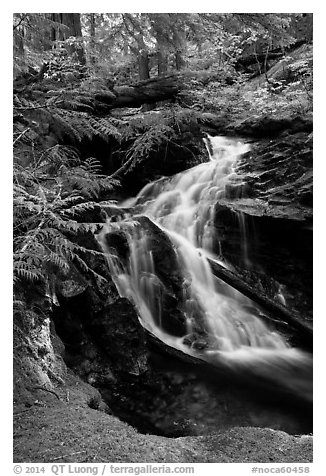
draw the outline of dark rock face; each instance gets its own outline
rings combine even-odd
[[[236,267],[239,273],[252,284],[265,291],[270,297],[278,299],[278,287],[284,288],[284,296],[288,305],[301,312],[304,318],[311,319],[312,307],[312,138],[306,133],[286,134],[278,139],[253,143],[252,150],[241,158],[236,169],[238,176],[227,186],[225,198],[216,205],[216,226],[218,238],[222,249],[223,256]]]
[[[311,320],[312,316],[312,231],[299,221],[292,221],[278,218],[243,215],[246,224],[245,235],[237,213],[221,205],[216,212],[216,224],[223,255],[229,262],[235,266],[237,272],[250,284],[260,289],[273,299],[279,299],[279,290],[282,289],[287,305],[299,311],[303,319]],[[244,239],[246,239],[246,247],[244,247]]]
[[[312,119],[308,118],[304,118],[300,116],[296,116],[292,118],[287,117],[275,118],[268,116],[266,116],[261,118],[253,120],[249,118],[244,120],[236,125],[232,124],[229,127],[230,130],[242,136],[248,136],[258,138],[276,137],[280,134],[285,131],[289,133],[298,133],[302,132],[311,134],[313,127]]]
[[[261,200],[263,208],[262,215],[293,219],[306,220],[312,217],[312,151],[313,147],[312,136],[304,133],[296,133],[294,134],[287,134],[275,140],[258,142],[252,145],[252,150],[245,155],[238,164],[237,172],[248,187],[246,194],[237,198],[253,198]]]
[[[255,116],[240,120],[233,121],[229,117],[209,112],[203,112],[198,119],[202,129],[212,134],[221,134],[231,136],[243,137],[255,140],[256,139],[264,140],[265,139],[276,139],[283,135],[301,133],[310,134],[313,130],[313,122],[312,117],[298,115],[294,116],[276,116],[272,117],[268,115],[259,117]]]
[[[111,304],[106,306],[103,311],[98,313],[89,325],[90,333],[112,363],[112,366],[116,372],[134,375],[139,375],[147,370],[147,363],[144,332],[139,323],[138,317],[131,303],[126,298],[119,298]]]
[[[135,310],[132,304],[127,300],[119,297],[111,298],[112,303],[102,302],[101,309],[98,301],[94,302],[93,294],[87,290],[81,295],[66,299],[59,295],[60,308],[53,313],[56,329],[65,346],[65,352],[64,357],[67,364],[72,368],[84,379],[98,388],[113,383],[121,373],[133,375],[139,375],[147,370],[147,355],[144,332],[140,324]]]
[[[116,250],[117,254],[122,261],[126,262],[129,257],[130,253],[128,241],[125,235],[122,231],[115,231],[117,232],[112,232],[105,235],[105,243],[108,248],[108,249],[112,248]]]
[[[282,429],[291,433],[310,432],[311,408],[282,393],[278,394],[276,388],[271,388],[266,396],[266,388],[252,387],[241,380],[229,379],[225,374],[213,371],[207,367],[199,367],[168,356],[164,353],[160,354],[156,349],[151,349],[149,356],[149,371],[138,378],[119,379],[115,386],[111,386],[102,390],[102,395],[116,415],[136,428],[142,433],[150,433],[172,437],[213,434],[220,430],[240,424],[244,426],[265,426],[277,429]]]

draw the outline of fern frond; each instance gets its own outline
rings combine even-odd
[[[59,254],[52,251],[44,258],[45,263],[46,262],[49,262],[53,264],[63,271],[69,271],[70,267],[66,259],[65,259]]]
[[[73,263],[77,262],[80,269],[92,274],[97,280],[106,280],[87,265],[87,256],[103,256],[102,252],[86,248],[78,244],[78,239],[86,233],[95,233],[101,224],[95,223],[78,223],[85,212],[100,206],[94,199],[101,191],[111,189],[120,182],[101,174],[101,164],[96,158],[89,158],[82,162],[74,147],[55,145],[35,156],[29,165],[23,166],[14,162],[14,185],[13,189],[14,209],[14,280],[16,284],[25,281],[50,281],[59,272],[66,275]],[[86,123],[86,115],[72,111],[59,111],[54,108],[58,117],[65,125],[67,133],[74,133],[78,140],[84,137],[94,136],[93,126]],[[107,134],[108,129],[100,121],[98,129]],[[71,121],[71,114],[75,115]]]
[[[112,137],[117,140],[121,142],[122,134],[118,127],[114,123],[115,121],[111,119],[103,118],[90,117],[89,120],[94,132],[94,134],[100,137],[105,141],[109,141],[110,137]]]
[[[83,164],[81,164],[81,168],[90,173],[95,175],[99,175],[101,173],[102,169],[102,167],[100,161],[92,157],[90,157],[85,160]]]
[[[75,256],[75,260],[81,268],[81,269],[87,273],[89,273],[95,277],[98,280],[103,283],[107,283],[107,279],[105,278],[101,275],[96,272],[86,264],[86,262],[76,254]]]
[[[14,275],[16,279],[23,278],[28,280],[29,281],[36,281],[40,279],[44,278],[44,274],[40,270],[33,266],[32,266],[24,261],[19,260],[15,262],[14,269]]]

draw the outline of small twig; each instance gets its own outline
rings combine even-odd
[[[27,16],[26,14],[22,14],[22,15],[19,21],[16,25],[13,25],[13,30],[17,29],[23,22],[26,18]]]
[[[20,251],[20,253],[24,253],[26,249],[30,244],[36,236],[37,234],[45,223],[45,218],[43,218],[36,229],[34,231],[28,238],[24,245]]]
[[[121,166],[121,167],[108,177],[110,178],[114,178],[126,170],[128,166],[132,164],[132,163],[135,159],[133,155]]]
[[[17,144],[15,143],[17,142],[30,130],[29,126],[28,128],[24,130],[20,135],[19,133],[19,136],[14,140],[13,145]]]
[[[48,367],[47,372],[48,376],[53,379],[57,381],[59,384],[63,385],[65,382],[62,378],[57,375],[49,368]]]
[[[39,386],[37,386],[32,388],[37,389],[45,391],[50,393],[56,396],[59,401],[60,399],[59,395],[55,392],[51,390],[45,388],[45,387]]]
[[[192,155],[196,160],[196,157],[194,153],[187,147],[183,145],[181,145],[177,143],[170,139],[170,143],[171,143],[180,148],[182,148],[188,150]]]
[[[84,450],[76,452],[68,454],[67,454],[54,458],[48,459],[48,461],[56,461],[61,459],[64,458],[71,456],[73,456],[79,454],[87,452],[85,451],[87,450]]]
[[[268,58],[269,48],[270,45],[268,43],[267,47],[264,63],[264,67],[265,77],[268,84],[270,84],[271,83],[268,77],[267,72],[267,62]]]

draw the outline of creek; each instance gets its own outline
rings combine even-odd
[[[208,258],[213,259],[228,270],[233,268],[224,256],[215,221],[215,206],[223,198],[230,183],[238,183],[239,197],[242,193],[241,177],[237,176],[235,165],[240,157],[250,149],[249,145],[235,139],[208,136],[205,141],[209,157],[208,161],[167,179],[161,179],[145,186],[136,197],[121,204],[121,209],[129,211],[113,221],[109,217],[98,239],[105,253],[112,276],[120,295],[132,301],[137,309],[142,326],[151,334],[171,348],[207,363],[224,374],[240,376],[242,380],[255,382],[260,390],[265,384],[266,389],[277,388],[308,404],[312,399],[312,357],[310,353],[292,346],[283,335],[261,318],[261,309],[251,300],[212,274]],[[137,225],[138,217],[144,217],[170,242],[175,258],[180,289],[174,295],[177,299],[178,319],[172,316],[173,312],[166,309],[166,303],[173,287],[162,274],[153,251],[151,234],[143,227]],[[246,231],[246,215],[239,213],[238,217],[242,236],[241,253],[245,263],[250,267],[250,259],[248,255],[248,237]],[[118,231],[125,234],[127,251],[121,254],[107,237]],[[277,297],[284,304],[284,297],[280,288]],[[171,269],[171,276],[176,271]],[[131,217],[130,210],[135,212]]]

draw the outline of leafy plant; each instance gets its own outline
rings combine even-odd
[[[176,104],[168,104],[157,109],[140,114],[138,113],[135,117],[131,116],[128,121],[123,124],[121,128],[121,142],[128,144],[127,150],[117,152],[122,158],[122,165],[120,169],[113,173],[113,177],[123,172],[131,170],[137,165],[142,163],[151,156],[163,149],[167,150],[168,145],[171,144],[181,148],[187,148],[178,144],[178,138],[185,129],[189,130],[191,123],[197,123],[197,112],[190,109],[186,109]]]
[[[72,263],[82,270],[94,275],[98,279],[104,279],[88,266],[85,260],[85,255],[103,255],[100,251],[87,248],[78,244],[78,235],[96,231],[98,225],[93,223],[83,223],[82,218],[83,214],[99,206],[97,199],[102,191],[110,190],[117,185],[117,181],[102,175],[99,162],[91,158],[82,163],[74,149],[69,147],[56,145],[40,154],[37,158],[28,165],[22,165],[16,160],[14,164],[14,276],[16,285],[23,281],[36,281],[43,282],[47,289],[58,274],[68,275]],[[15,145],[19,156],[19,140]]]

